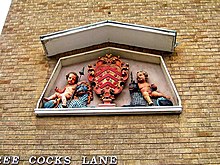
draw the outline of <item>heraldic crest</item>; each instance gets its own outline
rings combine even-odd
[[[105,56],[101,57],[99,57],[95,65],[88,65],[88,79],[92,86],[93,86],[93,90],[99,97],[103,103],[98,106],[114,106],[116,105],[112,102],[116,99],[114,98],[121,93],[129,76],[129,64],[121,61],[120,57],[112,56],[112,54],[106,54]]]

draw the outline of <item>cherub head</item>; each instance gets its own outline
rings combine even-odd
[[[78,76],[75,72],[71,72],[66,75],[66,79],[68,83],[68,84],[72,85],[78,83]]]
[[[137,81],[139,82],[143,82],[147,81],[148,77],[148,74],[144,71],[138,71],[137,74]]]

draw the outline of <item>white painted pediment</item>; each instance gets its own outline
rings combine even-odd
[[[181,113],[182,111],[181,101],[177,91],[169,73],[161,56],[122,49],[110,47],[99,49],[92,51],[82,53],[60,58],[53,72],[40,97],[35,109],[35,113],[40,116],[57,115],[109,115],[116,114],[120,115],[127,114],[149,114],[172,113]],[[64,75],[71,71],[79,72],[85,66],[85,74],[81,80],[87,81],[87,66],[94,63],[99,56],[105,56],[105,54],[111,54],[115,56],[120,56],[122,60],[130,64],[130,73],[131,71],[136,78],[136,72],[140,70],[144,70],[148,72],[149,76],[149,81],[158,85],[158,89],[164,93],[170,96],[174,106],[139,106],[127,107],[123,105],[130,105],[130,97],[129,93],[128,86],[131,80],[130,76],[128,80],[122,93],[118,97],[115,101],[117,106],[115,107],[101,107],[97,106],[100,102],[99,98],[94,94],[94,98],[92,102],[85,108],[43,108],[43,98],[50,95],[54,92],[54,88],[57,86],[61,88],[65,85],[66,81]]]
[[[104,21],[97,23],[75,28],[57,32],[40,36],[40,39],[43,45],[45,52],[48,57],[56,55],[62,53],[91,46],[100,44],[105,43],[115,43],[133,46],[155,50],[169,52],[173,52],[176,44],[176,35],[177,35],[176,31],[159,28],[144,26],[133,24],[123,23],[112,21]]]

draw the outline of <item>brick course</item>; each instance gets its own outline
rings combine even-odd
[[[72,164],[81,164],[81,155],[118,155],[118,165],[168,164],[220,164],[220,115],[219,111],[220,105],[219,97],[220,69],[220,2],[216,0],[169,0],[165,1],[153,0],[113,0],[71,0],[67,1],[61,0],[13,0],[3,31],[0,37],[1,50],[0,61],[0,115],[1,119],[0,126],[0,155],[20,155],[22,164],[28,164],[28,158],[33,155],[51,155],[72,156]],[[65,117],[46,117],[40,118],[35,116],[34,111],[37,101],[57,61],[57,58],[46,58],[39,37],[41,35],[84,25],[101,21],[110,20],[176,30],[178,35],[177,40],[179,44],[173,54],[163,57],[181,98],[183,107],[183,113],[179,115],[153,115],[119,116]]]

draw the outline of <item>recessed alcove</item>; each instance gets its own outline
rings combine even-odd
[[[58,115],[109,115],[116,114],[120,115],[125,114],[150,114],[171,113],[175,113],[177,114],[182,112],[181,101],[177,91],[169,73],[161,56],[145,53],[122,49],[111,47],[104,48],[82,53],[60,58],[58,61],[56,66],[38,101],[37,106],[35,109],[35,113],[39,116]],[[129,105],[131,100],[128,87],[131,80],[131,75],[125,85],[125,87],[121,94],[115,99],[116,107],[99,107],[98,105],[102,101],[93,92],[94,98],[90,104],[85,108],[42,108],[43,106],[42,101],[44,97],[51,95],[54,91],[55,87],[63,88],[66,83],[65,75],[71,71],[73,71],[77,73],[82,70],[83,67],[85,67],[85,75],[82,76],[80,80],[83,81],[87,81],[87,67],[89,64],[93,64],[97,61],[98,57],[104,56],[107,54],[111,54],[114,56],[120,56],[123,62],[127,62],[130,66],[129,71],[129,76],[132,71],[134,81],[136,78],[136,72],[142,70],[147,72],[149,76],[148,83],[153,83],[157,85],[159,91],[171,97],[171,101],[173,102],[173,106],[125,106]]]

